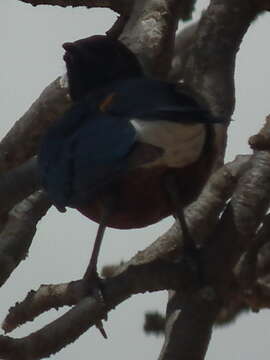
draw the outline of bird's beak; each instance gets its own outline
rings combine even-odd
[[[63,57],[64,61],[67,62],[71,63],[72,62],[74,53],[78,52],[77,51],[76,46],[73,44],[75,43],[67,42],[62,45],[62,46],[66,52],[65,53]]]
[[[75,47],[74,43],[70,42],[67,42],[65,43],[61,46],[65,49],[63,50],[70,51],[72,51],[70,52],[74,51],[74,50],[76,46]]]

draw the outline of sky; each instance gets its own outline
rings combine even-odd
[[[105,9],[66,8],[43,6],[33,7],[16,0],[0,0],[0,40],[1,46],[0,69],[0,107],[1,111],[0,136],[3,137],[16,120],[25,112],[46,86],[58,76],[65,72],[62,43],[79,39],[95,34],[102,34],[109,29],[116,17],[114,13]],[[81,277],[88,262],[97,226],[77,212],[70,209],[66,214],[59,214],[55,209],[51,209],[48,214],[39,224],[37,233],[27,259],[23,261],[0,291],[1,300],[0,321],[4,319],[9,307],[19,300],[23,299],[29,290],[38,288],[40,284],[59,283],[77,279]],[[266,45],[269,41],[269,14],[262,16],[251,26],[241,46],[236,62],[236,106],[229,132],[227,160],[231,160],[237,154],[250,153],[247,143],[249,136],[255,134],[263,124],[265,116],[269,114],[269,105],[270,49]],[[109,358],[111,354],[120,359],[136,360],[140,358],[151,360],[157,358],[163,341],[162,337],[146,336],[142,330],[145,310],[165,310],[167,296],[166,292],[134,296],[109,314],[109,318],[105,326],[110,339],[104,340],[96,329],[89,330],[77,341],[49,359],[65,360],[90,358]],[[243,315],[232,325],[215,330],[207,355],[207,360],[219,359],[248,360],[269,358],[270,314],[266,309],[258,314]],[[106,232],[99,262],[100,267],[109,263],[117,263],[121,260],[127,260],[138,251],[143,249],[172,224],[172,219],[168,218],[156,225],[139,230],[122,231],[110,229]],[[28,324],[14,331],[11,336],[20,337],[36,330],[61,314],[53,310],[41,316],[33,323]],[[198,18],[202,9],[207,6],[208,0],[199,0],[193,19]]]

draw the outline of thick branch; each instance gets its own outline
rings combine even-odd
[[[219,293],[221,297],[228,296],[228,289],[232,281],[232,277],[231,273],[243,252],[248,248],[265,213],[269,205],[270,181],[270,154],[266,152],[260,152],[253,155],[251,162],[252,167],[245,174],[241,179],[231,201],[223,215],[212,237],[212,245],[205,254],[205,260],[207,277]]]
[[[175,34],[179,19],[187,3],[174,0],[137,0],[134,5],[133,11],[120,39],[137,55],[143,64],[145,71],[154,76],[160,78],[166,78],[169,70],[174,46]]]
[[[100,318],[104,317],[106,310],[104,309],[104,305],[92,298],[86,297],[75,307],[60,318],[48,325],[44,328],[26,337],[20,339],[16,339],[5,336],[0,336],[0,356],[7,360],[25,360],[32,359],[32,360],[44,358],[58,351],[66,345],[74,341],[84,332]]]
[[[193,295],[187,294],[184,296],[179,292],[171,292],[171,297],[167,307],[166,335],[164,344],[158,360],[203,360],[211,337],[212,327],[218,312],[218,304],[214,301],[215,298],[210,289],[205,288],[192,294]]]
[[[234,80],[235,57],[243,37],[249,26],[259,12],[259,1],[249,0],[212,0],[208,9],[203,15],[199,24],[187,64],[185,76],[185,80],[198,95],[208,104],[215,115],[227,118],[231,117],[234,107]]]
[[[19,0],[23,2],[30,4],[34,6],[41,5],[48,5],[66,7],[70,6],[75,7],[84,6],[82,7],[91,8],[97,7],[104,8],[109,8],[121,14],[127,14],[130,12],[133,5],[133,0]]]
[[[36,231],[36,226],[38,222],[46,213],[51,204],[43,192],[36,192],[20,203],[10,212],[0,235],[0,285],[2,285],[8,278],[12,272],[18,265],[21,261],[25,259],[29,248]]]
[[[173,81],[178,81],[184,78],[184,74],[186,65],[193,43],[195,40],[195,35],[198,27],[199,21],[197,21],[186,27],[176,35],[175,44],[171,68],[169,76],[169,79]]]
[[[18,203],[37,190],[41,187],[39,174],[37,166],[37,160],[35,156],[23,164],[3,174],[0,178],[0,187],[1,201],[0,216],[6,213]]]
[[[59,77],[54,81],[42,92],[40,96],[29,109],[15,124],[3,139],[0,144],[0,172],[4,172],[21,164],[37,153],[40,138],[45,132],[48,127],[67,110],[71,103],[68,93],[68,89],[63,79]]]
[[[186,263],[174,264],[161,260],[153,260],[144,263],[138,260],[139,254],[126,265],[119,274],[111,278],[102,280],[102,290],[105,300],[107,308],[110,309],[119,304],[134,294],[143,293],[147,291],[154,291],[180,287],[184,291],[194,283],[194,274]],[[32,321],[36,317],[42,313],[52,308],[58,308],[65,305],[75,305],[88,295],[88,289],[82,279],[67,284],[51,285],[43,285],[36,291],[31,291],[27,296],[23,302],[17,304],[11,308],[2,326],[5,331],[11,331],[20,325],[28,321]]]

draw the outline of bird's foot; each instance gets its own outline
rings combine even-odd
[[[189,269],[193,272],[197,279],[200,286],[204,286],[205,285],[205,281],[204,268],[202,256],[202,248],[197,246],[194,240],[189,238],[190,239],[184,239],[183,252],[182,261],[184,261],[187,265]]]
[[[103,294],[102,287],[102,281],[98,274],[96,269],[92,269],[90,272],[88,268],[87,270],[88,270],[85,274],[83,278],[84,285],[87,296],[92,296],[96,299],[98,303],[102,303],[106,308],[106,305]],[[105,339],[109,338],[108,337],[104,328],[102,320],[100,320],[95,323],[95,325]],[[107,321],[107,316],[103,319]]]

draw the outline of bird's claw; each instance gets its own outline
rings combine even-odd
[[[106,332],[103,326],[103,324],[102,320],[100,320],[96,322],[95,325],[100,332],[104,339],[107,339],[108,337]]]
[[[93,272],[86,274],[89,276],[85,276],[84,279],[86,290],[87,295],[90,295],[94,297],[98,303],[102,303],[103,306],[106,307],[106,305],[102,291],[101,286],[101,280],[96,271],[91,271]],[[95,324],[95,325],[105,339],[109,338],[108,337],[104,328],[102,320],[98,320]],[[104,318],[105,322],[107,319],[107,312]]]

